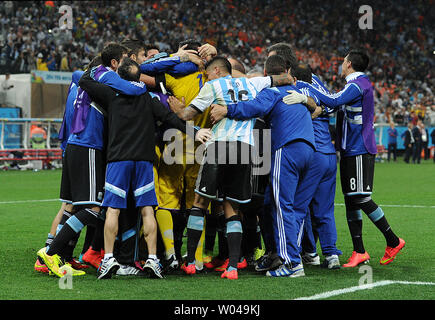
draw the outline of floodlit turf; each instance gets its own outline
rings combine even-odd
[[[318,267],[306,266],[306,276],[299,278],[271,279],[252,271],[241,271],[237,282],[220,278],[220,273],[213,272],[197,276],[169,275],[164,280],[127,278],[97,281],[94,268],[85,277],[74,277],[72,290],[60,290],[58,277],[36,273],[33,269],[37,250],[43,246],[52,221],[60,206],[58,201],[33,202],[24,200],[46,200],[57,199],[61,172],[57,170],[33,172],[0,172],[0,299],[69,299],[78,300],[97,299],[196,300],[283,300],[309,297],[331,291],[358,286],[361,277],[369,274],[359,272],[359,268],[332,270],[323,270]],[[379,261],[384,252],[385,242],[383,237],[368,219],[364,216],[364,240],[366,249],[372,258],[370,264],[373,282],[385,280],[435,283],[435,233],[435,165],[431,160],[418,165],[407,165],[401,160],[397,163],[376,163],[373,199],[381,205],[394,231],[406,241],[406,247],[393,263],[387,266],[380,266]],[[392,284],[333,296],[326,299],[368,299],[435,300],[435,285]],[[340,186],[338,181],[336,200],[336,218],[338,234],[338,248],[342,250],[341,262],[345,263],[352,250],[345,214]],[[76,249],[77,254],[81,248],[83,235]]]

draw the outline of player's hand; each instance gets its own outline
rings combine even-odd
[[[226,106],[224,106],[217,104],[212,104],[211,106],[210,115],[210,119],[212,122],[212,124],[215,124],[221,120],[226,117],[228,111]]]
[[[301,103],[306,104],[308,100],[307,96],[299,93],[293,90],[288,90],[289,95],[287,95],[282,99],[284,103],[291,105],[292,104],[297,104]]]
[[[167,101],[169,105],[171,110],[175,113],[176,113],[184,109],[185,107],[185,99],[183,96],[181,101],[175,97],[173,96],[169,96]]]
[[[312,114],[311,113],[311,118],[314,119],[321,115],[323,111],[323,109],[319,106],[318,105]]]
[[[198,48],[198,52],[201,57],[201,58],[205,59],[209,60],[208,59],[213,57],[217,55],[217,49],[213,46],[210,44],[207,43]]]
[[[204,143],[211,139],[212,135],[212,133],[210,129],[202,128],[196,133],[195,137],[195,141],[200,141],[198,142]]]
[[[197,54],[197,51],[193,50],[185,50],[185,49],[187,46],[187,44],[186,44],[179,48],[177,52],[172,55],[175,56],[179,56],[180,58],[180,62],[185,62],[190,61],[190,54]]]
[[[204,70],[204,66],[205,66],[203,59],[199,56],[197,54],[189,53],[188,56],[190,61],[197,65],[199,70],[200,71]]]

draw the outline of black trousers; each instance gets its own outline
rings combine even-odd
[[[388,146],[388,161],[390,161],[391,154],[393,154],[393,160],[396,161],[397,155],[397,143],[389,143]]]

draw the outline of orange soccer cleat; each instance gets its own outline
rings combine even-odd
[[[215,268],[215,271],[221,272],[227,269],[229,264],[229,259],[226,259],[224,263],[221,265]],[[248,265],[246,260],[245,257],[242,261],[237,263],[237,269],[245,269]]]
[[[383,257],[380,261],[381,266],[382,265],[386,265],[392,262],[400,251],[405,245],[405,241],[403,239],[399,238],[399,244],[395,247],[391,247],[387,246]]]
[[[342,267],[355,267],[362,263],[366,263],[369,262],[370,257],[368,253],[366,252],[362,253],[358,253],[355,251],[353,251],[352,256],[348,259],[348,263],[342,265]]]
[[[190,264],[189,264],[186,263],[181,266],[181,270],[183,270],[186,274],[191,275],[195,274],[196,272],[196,268],[194,263]]]
[[[101,251],[96,251],[91,248],[93,247],[89,247],[89,248],[85,253],[82,258],[84,262],[91,265],[97,269],[98,269],[102,260],[103,256],[101,255]]]
[[[49,269],[48,268],[45,264],[44,262],[41,262],[39,257],[38,257],[35,263],[34,267],[35,271],[43,273],[49,273]]]
[[[230,271],[226,270],[222,273],[221,278],[226,278],[232,280],[237,280],[238,278],[238,273],[237,269],[234,269]]]

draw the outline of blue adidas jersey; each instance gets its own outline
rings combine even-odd
[[[330,109],[330,113],[341,109],[344,113],[346,119],[343,123],[343,134],[341,144],[343,149],[341,154],[346,157],[369,153],[368,152],[365,146],[362,134],[363,123],[362,118],[362,100],[363,96],[362,89],[355,83],[347,83],[344,89],[334,94],[329,94],[314,88],[316,91],[316,95],[323,105]],[[364,73],[356,72],[346,77],[346,81],[348,82],[364,75]]]
[[[335,148],[332,142],[329,129],[329,115],[323,115],[313,120],[313,126],[317,151],[326,154],[335,154]],[[308,83],[301,81],[297,81],[296,86],[298,88],[303,92],[304,88],[309,90],[310,94],[306,94],[308,95],[315,96],[317,91],[312,89],[312,87],[316,88],[317,90],[328,94],[329,92],[322,82],[318,77],[313,74],[312,77],[312,83]]]
[[[106,137],[106,126],[104,110],[91,100],[85,91],[80,88],[79,87],[75,104],[75,112],[77,112],[77,106],[81,106],[81,108],[89,107],[83,130],[75,133],[71,133],[67,143],[100,150],[104,149]],[[105,84],[122,93],[128,95],[141,95],[147,91],[145,84],[141,82],[134,82],[121,79],[118,74],[109,68],[100,65],[100,66],[93,68],[91,74],[92,78],[101,83]]]
[[[70,135],[70,128],[74,112],[74,104],[77,96],[78,88],[78,82],[80,78],[84,72],[82,71],[75,71],[72,75],[72,81],[69,88],[63,119],[61,127],[59,131],[59,138],[61,142],[61,150],[65,150],[68,139]]]
[[[198,66],[191,62],[180,62],[180,56],[166,56],[166,57],[155,59],[154,58],[146,61],[140,65],[140,72],[152,76],[161,73],[167,73],[173,76],[181,76],[193,73],[198,71]]]
[[[287,90],[294,90],[300,93],[302,92],[294,86],[281,86],[262,90],[252,101],[241,101],[236,104],[227,105],[228,110],[227,117],[231,119],[248,119],[258,117],[263,117],[270,126],[271,130],[271,145],[272,152],[295,140],[301,140],[312,146],[315,151],[316,147],[313,128],[310,111],[302,104],[295,104],[290,107],[281,100],[287,94]]]

